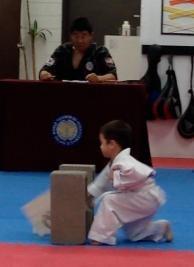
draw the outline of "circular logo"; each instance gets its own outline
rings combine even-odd
[[[88,71],[92,71],[94,67],[93,63],[90,61],[88,61],[85,66]]]
[[[52,131],[54,138],[57,142],[65,146],[71,146],[75,144],[81,139],[82,135],[82,127],[80,122],[76,117],[69,115],[65,115],[56,119],[53,124]]]

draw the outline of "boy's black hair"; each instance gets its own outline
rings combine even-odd
[[[93,31],[92,27],[89,21],[86,17],[80,17],[76,19],[72,22],[71,28],[70,26],[70,31],[71,33],[75,31],[86,31],[90,33],[90,35]]]
[[[131,126],[127,123],[121,120],[113,120],[103,125],[100,129],[100,133],[103,134],[104,138],[108,141],[113,140],[117,142],[121,147],[123,149],[130,147],[131,147],[132,141],[132,130]]]

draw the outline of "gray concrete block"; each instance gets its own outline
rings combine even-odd
[[[47,234],[50,234],[50,227],[46,224],[45,223],[47,217],[49,222],[50,222],[50,191],[47,191],[37,196],[33,199],[24,205],[21,209],[23,213],[29,221],[31,224],[33,228],[33,233],[35,233],[41,236],[43,236]]]
[[[91,223],[91,212],[88,212],[87,201],[87,172],[74,170],[70,171],[58,170],[52,172],[50,176],[51,176],[51,242],[54,244],[82,244],[86,241],[87,233]]]
[[[95,176],[96,166],[91,164],[62,164],[59,166],[59,170],[63,170],[68,171],[70,170],[85,171],[87,172],[87,184],[91,183],[93,180]]]

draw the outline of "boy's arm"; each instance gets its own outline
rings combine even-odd
[[[111,182],[109,178],[109,174],[110,168],[108,163],[105,167],[95,179],[92,183],[89,184],[87,188],[89,196],[90,195],[91,195],[96,198],[100,196],[102,194],[107,191],[108,185],[109,187]]]

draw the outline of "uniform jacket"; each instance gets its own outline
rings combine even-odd
[[[117,77],[116,68],[108,49],[102,46],[98,48],[95,43],[91,44],[85,53],[84,57],[82,59],[78,68],[74,69],[72,64],[73,46],[71,43],[66,43],[59,46],[54,52],[51,56],[47,63],[42,67],[40,71],[45,70],[49,72],[53,75],[56,76],[56,80],[85,80],[86,75],[91,73],[95,73],[98,75],[103,75],[109,73],[111,73]]]
[[[125,191],[127,190],[132,191],[137,190],[141,188],[146,187],[150,184],[154,184],[153,176],[155,175],[155,171],[150,167],[140,162],[130,155],[130,149],[128,148],[121,151],[115,158],[112,163],[109,163],[97,177],[88,187],[88,192],[95,197],[99,196],[105,192],[111,190]]]

